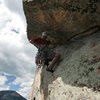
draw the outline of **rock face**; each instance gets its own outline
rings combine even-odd
[[[41,35],[41,32],[46,31],[51,31],[51,35],[57,38],[54,38],[61,41],[62,41],[63,44],[68,40],[73,37],[80,34],[87,34],[92,33],[100,28],[100,0],[64,0],[34,0],[30,2],[27,2],[28,0],[25,2],[24,3],[24,9],[27,21],[28,26],[27,29],[28,38],[30,39],[32,37]]]
[[[58,48],[62,49],[63,56],[63,60],[58,64],[60,65],[55,66],[55,71],[53,74],[49,72],[46,71],[46,67],[42,67],[37,69],[36,72],[34,82],[32,86],[32,92],[29,100],[100,100],[100,30],[100,0],[34,0],[30,2],[26,2],[29,0],[23,3],[28,26],[27,29],[27,35],[29,40],[33,37],[40,36],[42,31],[49,31],[51,36],[56,40],[58,44],[60,44]]]
[[[26,100],[26,99],[16,92],[14,91],[7,90],[5,91],[0,91],[0,100]]]
[[[57,65],[55,71],[53,74],[49,72],[46,71],[45,67],[37,69],[36,74],[32,88],[32,93],[29,100],[33,100],[34,96],[36,99],[37,100],[100,100],[100,31],[90,36],[82,38],[78,38],[69,42],[65,47],[65,45],[62,47],[60,48],[63,48],[64,56],[63,60],[60,62],[58,66]]]

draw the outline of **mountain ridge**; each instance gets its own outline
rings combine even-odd
[[[0,100],[27,100],[15,91],[11,90],[2,90],[4,91],[0,91]]]

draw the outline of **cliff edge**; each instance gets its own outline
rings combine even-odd
[[[45,0],[35,0],[28,2],[28,0],[26,0],[23,4],[26,17],[27,21],[27,36],[29,40],[33,37],[35,37],[40,36],[43,31],[50,31],[50,35],[56,40],[63,53],[63,60],[56,66],[55,67],[55,71],[56,72],[52,73],[46,71],[45,67],[42,66],[36,70],[35,77],[32,87],[32,92],[29,100],[100,100],[100,30],[100,1],[98,0]]]

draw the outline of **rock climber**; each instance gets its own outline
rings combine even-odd
[[[54,51],[54,46],[53,48],[52,44],[50,40],[48,40],[48,37],[47,32],[43,32],[41,37],[33,38],[29,41],[33,44],[34,44],[34,47],[35,45],[38,49],[38,51],[35,58],[35,62],[37,66],[42,64],[47,65],[47,66],[46,70],[52,72],[54,72],[53,68],[55,65],[56,64],[60,61],[61,56],[60,53],[58,53]]]

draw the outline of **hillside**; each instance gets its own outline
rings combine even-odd
[[[26,100],[26,99],[16,92],[14,91],[8,90],[4,90],[6,91],[0,91],[0,100]]]

